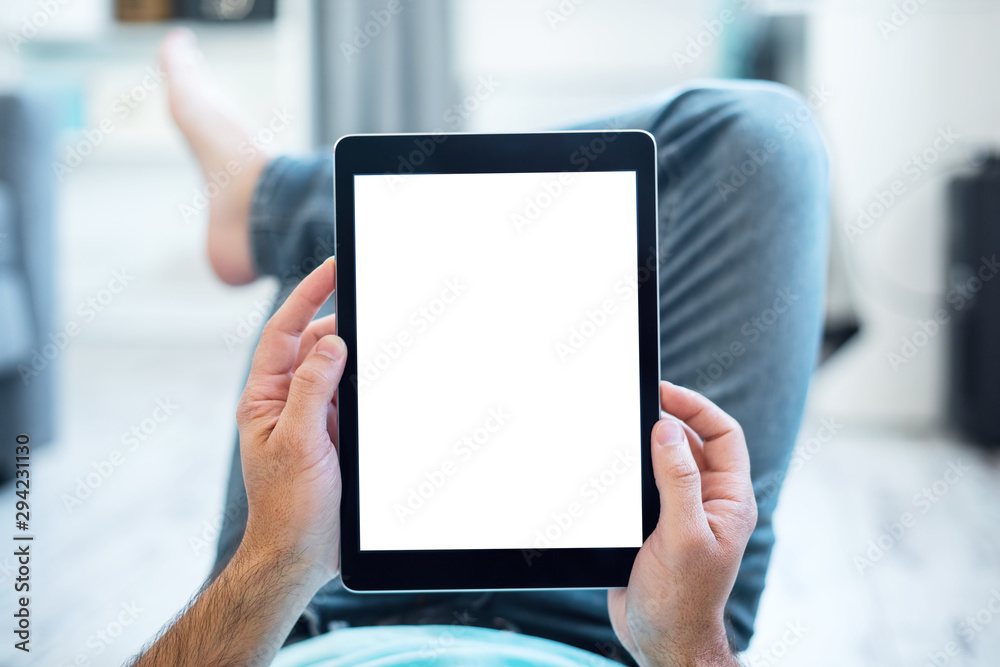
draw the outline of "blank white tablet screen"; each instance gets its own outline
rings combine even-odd
[[[649,443],[640,431],[635,171],[612,172],[470,174],[356,175],[354,181],[356,221],[357,346],[359,421],[360,546],[361,550],[514,549],[637,547],[642,543],[640,443]]]

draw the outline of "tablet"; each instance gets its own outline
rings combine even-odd
[[[659,510],[650,457],[651,430],[659,416],[658,250],[655,141],[648,132],[630,131],[483,134],[351,135],[335,145],[337,327],[350,352],[338,397],[342,495],[342,581],[352,591],[415,591],[625,587],[636,553],[655,525]]]

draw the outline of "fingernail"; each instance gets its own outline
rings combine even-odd
[[[347,351],[346,346],[341,338],[332,335],[323,337],[317,342],[316,349],[317,352],[326,356],[335,361],[338,361],[346,356]]]
[[[661,446],[674,446],[682,444],[686,439],[683,428],[680,423],[674,420],[668,419],[659,422],[656,431],[656,437],[657,443]]]

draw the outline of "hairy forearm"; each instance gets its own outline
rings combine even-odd
[[[270,664],[296,620],[322,583],[314,572],[305,566],[292,554],[273,554],[247,549],[241,546],[230,563],[220,575],[151,647],[133,663],[134,667],[161,667],[179,665],[194,667],[254,666]]]

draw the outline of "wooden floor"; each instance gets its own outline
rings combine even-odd
[[[76,175],[62,201],[62,321],[78,318],[77,304],[101,292],[116,270],[128,269],[135,277],[60,355],[62,436],[56,444],[36,451],[33,463],[33,650],[29,657],[15,653],[6,640],[0,648],[0,665],[120,665],[184,604],[208,571],[233,440],[233,414],[246,364],[248,343],[229,350],[225,338],[270,295],[267,284],[234,291],[213,283],[202,258],[199,225],[183,225],[176,210],[191,176],[187,171],[142,172],[142,179],[159,178],[160,189],[142,188],[138,175],[96,169]],[[753,665],[854,666],[919,666],[945,655],[950,665],[1000,665],[1000,619],[988,607],[1000,595],[1000,471],[997,461],[934,435],[885,433],[834,424],[822,429],[822,414],[808,419],[776,520],[778,542],[749,657]],[[12,557],[0,555],[0,609],[12,609]],[[145,440],[127,436],[134,426]]]

